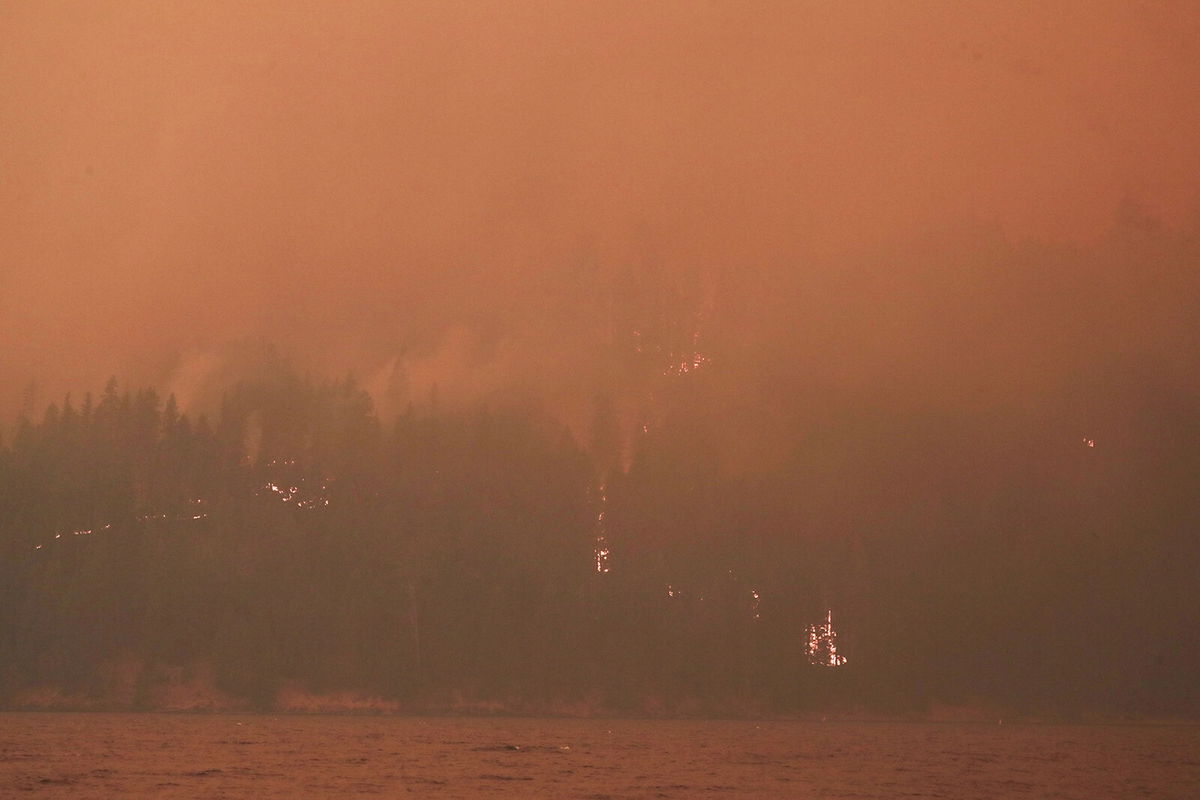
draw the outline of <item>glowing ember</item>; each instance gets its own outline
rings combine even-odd
[[[602,541],[599,541],[594,552],[595,562],[595,568],[598,573],[605,574],[610,572],[611,568],[609,564],[610,551],[608,547],[604,545]]]
[[[699,351],[700,332],[695,330],[692,335],[692,343],[691,350],[675,356],[672,361],[665,369],[663,374],[669,376],[687,374],[698,370],[710,363],[712,359]]]
[[[329,507],[330,501],[326,495],[328,484],[322,481],[317,492],[306,495],[298,485],[283,486],[274,482],[269,481],[258,490],[258,495],[272,494],[278,497],[283,503],[306,509],[322,507]]]
[[[846,663],[846,658],[838,654],[836,642],[837,635],[832,626],[831,610],[827,610],[826,620],[822,624],[809,626],[807,630],[808,642],[807,648],[809,663],[813,665],[827,667],[840,667]]]
[[[606,484],[601,483],[598,488],[598,497],[600,508],[596,516],[595,533],[593,554],[595,571],[600,574],[607,574],[612,570],[609,561],[611,553],[607,538],[606,514],[605,510],[607,501]]]
[[[177,521],[186,520],[196,521],[208,518],[208,514],[204,512],[193,513],[173,516],[166,513],[159,513],[138,515],[134,518],[137,523],[143,524],[160,521],[173,520]],[[112,529],[114,523],[106,523],[98,527],[72,530],[65,533],[74,536],[87,536]],[[196,498],[189,501],[193,505],[200,505],[204,503],[203,499]],[[60,540],[64,537],[64,531],[53,535],[53,540]],[[34,545],[34,550],[44,550],[44,544]]]

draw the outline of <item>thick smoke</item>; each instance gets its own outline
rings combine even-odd
[[[257,4],[254,10],[119,3],[8,6],[0,30],[3,180],[0,184],[0,412],[7,423],[19,411],[103,386],[108,377],[173,390],[185,406],[208,407],[245,341],[271,343],[306,372],[336,377],[353,370],[387,415],[427,400],[436,383],[441,403],[535,396],[584,432],[599,392],[635,408],[646,386],[629,376],[615,347],[644,309],[678,315],[672,303],[702,314],[715,369],[744,370],[746,360],[770,365],[766,389],[744,382],[742,405],[776,417],[839,386],[925,396],[946,388],[941,349],[983,346],[1006,385],[1054,380],[1059,360],[1025,371],[1026,336],[1065,341],[1019,317],[1060,318],[1084,350],[1155,348],[1163,328],[1102,309],[1083,298],[1117,298],[1112,270],[1124,251],[1108,231],[1124,197],[1164,231],[1189,229],[1198,174],[1197,16],[1188,4],[1089,3],[1019,11],[934,4],[875,9],[791,3],[405,3]],[[1053,275],[1037,296],[979,276],[1025,241],[1037,241],[1019,269]],[[997,319],[988,291],[1023,298]]]

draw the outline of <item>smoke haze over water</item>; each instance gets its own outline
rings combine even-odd
[[[1189,3],[1061,3],[1049,8],[936,3],[835,7],[814,3],[292,3],[176,5],[104,3],[7,4],[0,9],[0,375],[0,407],[6,424],[28,399],[31,413],[68,391],[98,390],[109,375],[178,393],[185,406],[214,391],[241,342],[271,342],[307,371],[338,375],[353,369],[387,412],[438,387],[443,399],[539,396],[580,429],[596,391],[613,390],[612,342],[671,302],[695,317],[727,385],[715,393],[771,417],[795,415],[794,404],[844,390],[948,402],[1049,389],[1076,365],[1148,350],[1167,360],[1187,332],[1200,153],[1198,15]]]

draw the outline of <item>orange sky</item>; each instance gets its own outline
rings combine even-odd
[[[1191,226],[1200,216],[1200,10],[1188,2],[975,3],[657,2],[289,2],[267,3],[9,2],[0,7],[0,409],[9,418],[32,380],[48,402],[69,388],[97,390],[110,373],[131,381],[169,382],[186,360],[239,337],[262,336],[315,365],[370,369],[407,340],[475,325],[481,317],[536,321],[556,296],[553,287],[583,260],[613,269],[650,260],[674,268],[736,268],[773,276],[810,269],[818,286],[853,255],[970,226],[992,227],[1008,238],[1087,243],[1101,239],[1125,196],[1171,227]]]

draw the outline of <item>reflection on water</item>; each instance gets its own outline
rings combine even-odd
[[[1193,798],[1200,786],[1200,726],[1102,726],[704,721],[488,719],[440,719],[373,716],[298,716],[14,713],[0,715],[0,796],[296,798],[378,794],[444,798],[527,797],[581,798],[916,797],[977,798]]]

